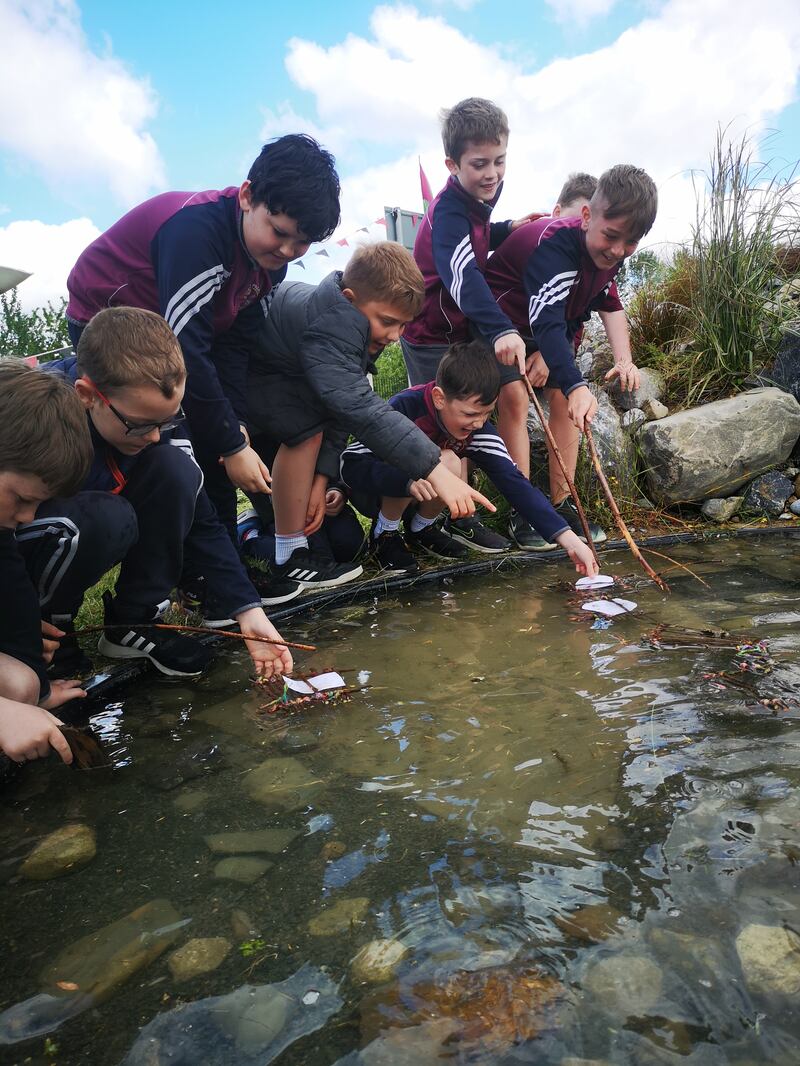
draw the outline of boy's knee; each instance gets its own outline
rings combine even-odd
[[[4,653],[0,653],[0,696],[22,703],[34,705],[38,704],[40,693],[40,681],[35,671],[24,663]]]
[[[138,457],[135,469],[137,478],[148,478],[155,489],[179,495],[185,494],[194,500],[202,485],[203,475],[200,467],[194,457],[180,445],[169,444],[148,448]]]
[[[529,399],[524,383],[520,380],[506,383],[501,389],[498,398],[498,412],[503,416],[516,418],[520,417],[527,418]]]

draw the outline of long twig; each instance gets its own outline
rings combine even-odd
[[[634,556],[649,577],[665,592],[670,592],[667,584],[650,566],[644,558],[632,537],[622,516],[602,468],[594,441],[591,429],[587,427],[585,431],[585,436],[594,468],[604,492],[618,529],[625,540]]]
[[[74,631],[74,635],[80,635],[114,629],[153,629],[173,631],[182,631],[219,636],[232,639],[245,640],[268,643],[304,651],[317,651],[315,646],[252,635],[247,635],[237,632],[215,628],[177,624],[155,623],[137,623],[135,624],[107,624],[88,627]]]
[[[683,570],[705,587],[710,588],[709,584],[687,566],[662,553],[646,547],[644,551],[649,554],[652,554],[668,561],[675,567]]]
[[[534,406],[543,428],[550,447],[560,467],[577,510],[586,541],[599,567],[598,558],[584,510],[573,481],[567,469],[562,456],[547,422],[543,410],[527,375],[522,375],[526,385],[530,401]]]

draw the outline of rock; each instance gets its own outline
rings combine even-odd
[[[623,915],[616,909],[605,903],[586,905],[571,914],[555,917],[555,923],[562,932],[585,943],[596,943],[606,939],[618,931],[618,924]]]
[[[408,952],[408,948],[396,939],[382,939],[371,941],[363,947],[351,961],[351,978],[358,983],[381,984],[391,979],[394,975],[397,967]]]
[[[266,860],[243,856],[236,856],[221,860],[215,865],[213,873],[215,878],[231,880],[246,884],[251,884],[258,880],[273,864]]]
[[[268,805],[293,810],[307,806],[323,786],[323,782],[314,776],[301,762],[290,756],[268,758],[248,775],[246,787],[249,795],[254,799]]]
[[[662,419],[668,416],[669,412],[668,408],[658,400],[654,399],[648,399],[642,405],[642,410],[648,422]]]
[[[30,880],[47,880],[75,871],[90,862],[96,856],[96,835],[93,829],[83,824],[75,824],[62,827],[50,834],[36,846],[23,863],[20,869],[21,875]]]
[[[616,1017],[646,1014],[657,1001],[661,993],[662,983],[661,971],[655,963],[643,957],[625,953],[619,953],[593,963],[587,971],[582,985],[608,1013]]]
[[[70,1018],[108,999],[120,985],[159,956],[180,934],[180,929],[186,924],[168,901],[157,899],[137,909],[115,922],[83,937],[62,951],[42,973],[45,991],[11,1007],[0,1015],[0,1044],[11,1044],[53,1031]]]
[[[621,417],[621,422],[622,428],[631,432],[635,432],[639,427],[647,421],[647,417],[641,408],[632,408],[625,411]]]
[[[635,449],[629,434],[623,431],[619,414],[604,392],[596,387],[589,386],[598,401],[598,411],[592,423],[592,430],[599,457],[607,477],[615,478],[618,483],[611,488],[618,489],[622,495],[630,495],[633,489],[633,475],[635,460]]]
[[[604,386],[606,391],[616,406],[626,412],[636,408],[641,409],[647,401],[659,401],[663,398],[665,387],[663,375],[659,371],[648,368],[640,368],[640,388],[633,391],[623,391],[620,386],[619,379],[615,378]]]
[[[800,499],[790,505],[790,512],[795,515],[800,516]]]
[[[186,981],[215,969],[222,963],[232,948],[231,942],[223,937],[214,937],[210,938],[193,938],[170,955],[167,962],[174,979],[178,981]]]
[[[319,855],[325,862],[337,859],[344,855],[347,849],[345,844],[340,841],[333,840],[325,843]]]
[[[206,836],[205,841],[210,850],[217,854],[234,855],[254,852],[259,853],[279,854],[285,850],[291,841],[298,836],[298,832],[291,829],[272,828],[259,830],[226,832]]]
[[[342,899],[335,904],[323,910],[308,923],[309,932],[314,936],[329,936],[344,932],[349,932],[354,925],[361,925],[369,907],[369,901],[365,896],[348,899]]]
[[[156,1063],[197,1064],[204,1066],[229,1066],[233,1063],[265,1066],[278,1058],[293,1042],[321,1028],[343,1005],[332,980],[323,972],[306,964],[290,978],[272,985],[244,985],[227,995],[205,998],[156,1015],[139,1033],[122,1066],[152,1066]]]
[[[800,937],[792,931],[778,926],[750,924],[736,937],[736,948],[748,987],[753,991],[766,996],[776,994],[795,997],[800,993]]]
[[[196,789],[191,791],[181,792],[173,799],[173,804],[178,811],[188,814],[195,813],[205,805],[209,799],[209,795],[205,790]]]
[[[234,937],[238,940],[245,940],[257,936],[258,931],[248,913],[240,908],[234,908],[231,912],[231,927]]]
[[[800,475],[794,481],[793,491],[796,495],[800,497]]]
[[[729,521],[740,509],[742,505],[743,497],[739,496],[734,496],[722,499],[712,498],[704,501],[701,508],[701,513],[706,520],[721,523]]]
[[[793,491],[793,483],[782,474],[776,471],[772,471],[755,478],[748,487],[744,495],[742,506],[746,512],[777,517],[782,513],[786,501]]]
[[[288,730],[276,739],[276,747],[286,754],[291,755],[314,750],[319,746],[321,740],[322,732],[319,728],[310,727],[298,728]]]
[[[638,441],[642,453],[650,495],[655,501],[666,505],[727,496],[752,479],[754,472],[771,468],[785,461],[800,435],[800,404],[791,396],[773,387],[749,391],[734,397],[684,411],[644,426],[639,430]]]
[[[775,386],[793,395],[796,399],[800,400],[800,320],[785,325],[783,335],[773,365],[759,372],[756,376],[757,384],[767,386]],[[786,290],[788,286],[782,286],[781,293]],[[790,285],[795,285],[799,279],[795,279]]]
[[[170,760],[167,765],[157,766],[147,772],[148,784],[162,791],[170,791],[191,780],[216,772],[224,766],[224,757],[218,745],[203,743],[189,748]]]

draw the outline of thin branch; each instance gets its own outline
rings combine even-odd
[[[74,635],[80,635],[117,629],[154,629],[172,631],[182,631],[219,636],[232,639],[254,641],[292,648],[303,651],[317,651],[316,646],[309,645],[254,635],[248,635],[223,629],[179,624],[153,623],[131,623],[129,624],[106,624],[88,627],[74,631]]]

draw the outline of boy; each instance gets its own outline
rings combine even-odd
[[[572,476],[575,472],[580,432],[590,425],[598,405],[576,365],[574,343],[576,335],[594,310],[600,312],[616,364],[606,376],[606,381],[618,376],[623,389],[636,389],[639,384],[639,373],[632,360],[626,317],[613,280],[625,258],[631,255],[654,222],[657,208],[657,190],[651,178],[642,169],[620,164],[602,174],[590,202],[583,204],[577,217],[544,218],[533,222],[511,236],[489,260],[486,277],[499,305],[528,339],[532,354],[526,368],[531,385],[560,389],[561,396],[551,395],[551,416],[558,431],[557,438]],[[582,531],[575,506],[551,455],[551,500],[559,513],[581,537]],[[528,408],[527,391],[521,378],[505,388],[519,424],[525,427]],[[605,533],[596,525],[589,526],[594,542],[605,540]],[[565,427],[569,421],[576,429],[571,433]]]
[[[531,216],[516,220],[490,223],[490,216],[502,190],[509,130],[506,114],[490,100],[469,97],[442,114],[442,137],[450,179],[429,206],[415,240],[414,257],[425,278],[425,299],[423,308],[406,330],[401,344],[411,386],[433,381],[438,364],[449,345],[471,338],[470,324],[489,342],[502,366],[503,381],[516,365],[519,375],[524,369],[525,345],[515,325],[497,303],[483,276],[490,249],[498,248],[511,232],[523,226]],[[484,551],[506,550],[510,543],[472,518],[451,522],[452,533],[461,541]],[[520,428],[515,418],[509,421],[502,393],[498,409],[498,425],[517,463],[528,443],[525,427]]]
[[[70,749],[58,728],[60,720],[49,713],[71,699],[87,695],[74,680],[49,682],[45,661],[50,658],[56,641],[49,640],[43,653],[42,625],[37,592],[29,577],[15,537],[15,528],[32,519],[37,504],[56,494],[71,495],[89,468],[91,445],[82,406],[70,388],[21,363],[6,358],[0,362],[0,579],[4,593],[0,599],[0,751],[20,763],[47,754],[52,746],[66,763],[73,761]],[[67,544],[71,555],[77,551],[77,537]],[[60,635],[58,630],[47,628],[51,638]]]
[[[534,488],[512,461],[496,428],[488,421],[497,401],[501,378],[499,364],[486,344],[481,340],[453,345],[439,364],[435,382],[405,390],[391,399],[391,406],[414,422],[428,437],[442,448],[443,461],[448,462],[455,473],[460,470],[462,456],[471,460],[485,472],[499,490],[542,535],[566,550],[580,573],[594,575],[599,571],[590,548],[583,544],[538,489]],[[415,571],[418,567],[399,532],[400,519],[411,498],[422,501],[411,525],[406,528],[406,541],[412,546],[425,547],[414,527],[433,523],[443,504],[426,479],[410,480],[402,470],[379,460],[359,441],[347,448],[342,457],[342,475],[360,507],[366,499],[365,513],[373,514],[372,545],[376,558],[383,568],[398,573]]]
[[[114,595],[104,594],[106,624],[114,625],[100,636],[99,651],[112,658],[147,658],[159,671],[170,676],[191,677],[199,675],[212,657],[208,649],[190,637],[149,628],[147,623],[157,621],[181,572],[185,544],[202,563],[220,616],[236,620],[244,634],[281,640],[263,612],[260,597],[247,577],[243,563],[202,488],[202,475],[193,457],[189,441],[180,433],[184,417],[181,405],[187,376],[178,340],[160,315],[137,308],[119,307],[102,311],[87,325],[79,341],[77,356],[55,361],[39,373],[56,376],[73,385],[89,425],[94,452],[90,470],[75,501],[52,500],[38,508],[35,521],[18,530],[18,541],[30,565],[48,549],[37,542],[37,535],[59,516],[74,514],[88,496],[119,497],[135,515],[138,539],[119,556],[123,560]],[[68,626],[74,619],[91,580],[74,568],[69,577],[49,592],[48,611]],[[287,649],[265,642],[246,642],[258,673],[290,672],[293,664]],[[112,542],[118,531],[112,525],[106,533]]]
[[[316,287],[299,282],[281,284],[262,329],[261,345],[251,358],[248,388],[250,398],[249,419],[255,444],[266,454],[275,454],[272,503],[276,534],[276,575],[312,588],[329,588],[359,576],[363,569],[358,564],[332,564],[310,552],[307,539],[322,523],[329,480],[339,476],[339,457],[349,434],[357,435],[386,460],[404,468],[412,478],[428,478],[456,516],[474,513],[475,502],[494,509],[484,497],[456,477],[440,462],[440,449],[372,390],[366,375],[386,344],[397,341],[406,324],[422,306],[423,279],[410,254],[396,242],[381,242],[359,248],[342,272],[333,272]],[[258,514],[267,523],[263,497],[250,495]]]
[[[69,299],[67,314],[71,340],[76,346],[83,328],[99,310],[120,304],[161,312],[179,340],[187,368],[186,414],[208,493],[235,544],[236,498],[234,488],[268,493],[270,473],[249,442],[245,426],[247,353],[266,314],[271,290],[285,275],[287,264],[305,253],[311,242],[323,240],[332,233],[339,221],[339,183],[333,157],[308,136],[291,133],[265,145],[241,186],[199,193],[169,192],[155,197],[133,209],[84,250],[68,278]]]
[[[581,172],[575,172],[570,174],[562,187],[555,205],[551,213],[551,217],[575,217],[581,213],[582,207],[589,204],[596,190],[597,178],[587,173]]]

